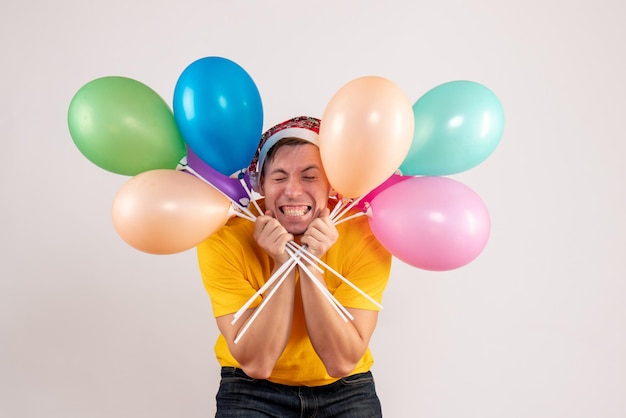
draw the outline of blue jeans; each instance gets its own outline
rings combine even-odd
[[[230,367],[223,367],[221,373],[221,381],[217,396],[217,409],[216,418],[265,418],[269,417],[284,418],[303,418],[307,417],[324,418],[382,418],[381,407],[371,372],[357,374],[343,378],[329,385],[315,387],[283,385],[248,377],[241,369]]]

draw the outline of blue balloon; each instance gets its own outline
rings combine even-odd
[[[246,71],[233,61],[219,57],[206,57],[197,60],[189,65],[183,72],[176,83],[173,102],[173,111],[176,123],[186,144],[201,160],[221,173],[228,176],[248,166],[253,157],[261,137],[263,122],[263,113],[261,97],[255,83]]]
[[[500,102],[493,92],[481,84],[470,81],[460,80],[444,83],[430,90],[413,105],[415,128],[412,144],[407,155],[399,168],[402,175],[422,175],[439,176],[459,173],[474,167],[482,162],[494,151],[501,139],[504,127],[504,112]]]

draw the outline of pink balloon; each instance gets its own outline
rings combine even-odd
[[[371,201],[372,213],[370,219],[371,229],[382,245],[396,257],[408,264],[425,270],[442,271],[455,269],[463,266],[474,260],[483,250],[488,240],[490,231],[490,218],[487,208],[479,196],[471,189],[462,183],[445,177],[413,177],[385,189]]]

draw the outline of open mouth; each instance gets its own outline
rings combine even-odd
[[[311,206],[304,205],[301,205],[297,206],[282,206],[279,208],[282,213],[287,216],[291,217],[295,217],[302,216],[306,214],[311,210]]]

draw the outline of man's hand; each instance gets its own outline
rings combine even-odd
[[[274,217],[272,212],[269,209],[264,216],[258,216],[255,223],[254,238],[259,246],[263,248],[272,258],[277,265],[285,263],[290,257],[286,250],[286,244],[290,241],[294,240],[294,236],[287,231]]]
[[[326,208],[320,212],[319,217],[313,220],[301,238],[300,243],[307,246],[307,250],[319,258],[323,256],[338,239],[338,232],[334,224],[330,218],[330,210]]]

